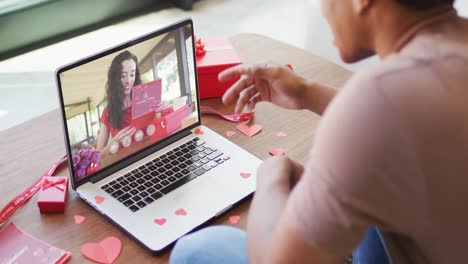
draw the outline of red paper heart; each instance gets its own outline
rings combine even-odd
[[[249,178],[251,175],[251,173],[246,173],[242,172],[241,174],[240,172],[240,176],[245,179]]]
[[[237,133],[233,131],[227,131],[226,134],[227,137],[231,137],[235,135]]]
[[[101,196],[95,196],[95,201],[98,205],[99,204],[105,201],[105,198]]]
[[[269,151],[270,155],[277,156],[279,156],[284,155],[285,151],[284,149],[280,148],[271,148]]]
[[[203,132],[200,128],[196,128],[194,131],[194,134],[201,135],[203,134]]]
[[[122,243],[120,239],[115,237],[111,236],[106,238],[100,242],[96,243],[88,243],[82,246],[81,249],[82,254],[87,258],[95,262],[100,263],[113,263],[117,258],[120,255],[122,247]]]
[[[83,216],[79,215],[75,215],[74,218],[75,225],[76,224],[81,224],[86,218]]]
[[[287,134],[285,132],[279,131],[281,132],[277,132],[276,136],[279,137],[287,137]]]
[[[165,224],[167,220],[165,218],[161,218],[159,219],[154,219],[153,222],[161,226]]]
[[[251,137],[255,135],[260,132],[263,128],[261,125],[255,124],[251,126],[250,127],[245,124],[241,124],[236,127],[239,131],[248,136]]]
[[[182,208],[175,211],[175,213],[176,215],[183,216],[187,215],[187,211],[184,209]]]
[[[240,219],[240,216],[238,215],[231,215],[233,216],[229,216],[229,220],[231,224],[235,224],[239,223]]]

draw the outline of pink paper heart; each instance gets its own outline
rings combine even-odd
[[[99,204],[105,201],[105,198],[101,196],[95,196],[95,201],[98,205]]]
[[[95,262],[100,263],[113,263],[117,258],[120,254],[122,249],[122,244],[121,240],[115,237],[111,236],[106,238],[100,242],[96,243],[89,243],[85,244],[81,247],[81,251],[84,256],[89,259]]]
[[[194,134],[201,135],[203,134],[203,132],[200,128],[196,128],[194,131]]]
[[[154,219],[153,222],[161,226],[165,224],[167,221],[165,218],[161,218],[159,219]]]
[[[278,137],[287,137],[287,134],[285,132],[279,131],[281,132],[277,132],[276,135]]]
[[[251,126],[250,127],[245,124],[241,124],[236,127],[239,131],[248,136],[251,137],[255,135],[260,132],[263,128],[261,125],[255,124]]]
[[[270,155],[277,156],[279,156],[284,155],[285,151],[284,149],[280,148],[271,148],[269,151]]]
[[[183,216],[187,215],[187,211],[184,209],[182,208],[175,211],[175,213],[176,215]]]
[[[231,137],[235,135],[237,133],[233,131],[227,131],[226,134],[227,137]]]
[[[240,173],[240,176],[245,179],[249,178],[251,175],[251,173],[247,173],[244,172]]]
[[[229,216],[229,220],[231,224],[235,224],[239,223],[240,219],[240,216],[238,215],[231,215],[233,216]]]
[[[76,224],[81,224],[86,218],[83,216],[79,215],[75,215],[74,218],[75,225]]]

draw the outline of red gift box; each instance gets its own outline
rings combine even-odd
[[[190,109],[189,105],[185,105],[174,111],[171,107],[167,108],[172,110],[163,113],[161,117],[154,120],[154,124],[156,128],[156,132],[152,137],[153,140],[158,140],[169,135],[182,127],[182,122],[186,117],[190,115]]]
[[[43,177],[43,181],[42,186],[39,192],[39,195],[37,203],[41,213],[63,213],[65,209],[65,205],[67,197],[68,189],[68,177],[53,176],[55,177]]]
[[[198,40],[196,61],[197,65],[199,89],[201,99],[206,98],[221,97],[228,88],[238,80],[235,80],[223,83],[218,81],[218,75],[221,71],[241,63],[240,59],[227,38],[208,38],[204,39]]]

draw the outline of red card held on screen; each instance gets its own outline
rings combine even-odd
[[[55,177],[43,177],[43,181],[42,186],[39,192],[37,203],[41,213],[63,213],[65,210],[65,206],[67,197],[68,189],[68,177],[53,176]]]
[[[200,99],[208,98],[221,97],[228,88],[238,80],[233,80],[228,82],[222,83],[218,81],[218,74],[226,69],[236,65],[241,64],[241,61],[227,38],[205,38],[196,41],[201,41],[203,45],[197,45],[204,48],[204,52],[197,52],[196,60],[198,76]]]

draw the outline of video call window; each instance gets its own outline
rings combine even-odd
[[[68,138],[73,155],[72,160],[74,176],[78,180],[85,178],[104,168],[113,164],[193,124],[198,122],[194,62],[191,29],[189,25],[123,49],[61,73],[60,80],[67,121]]]

